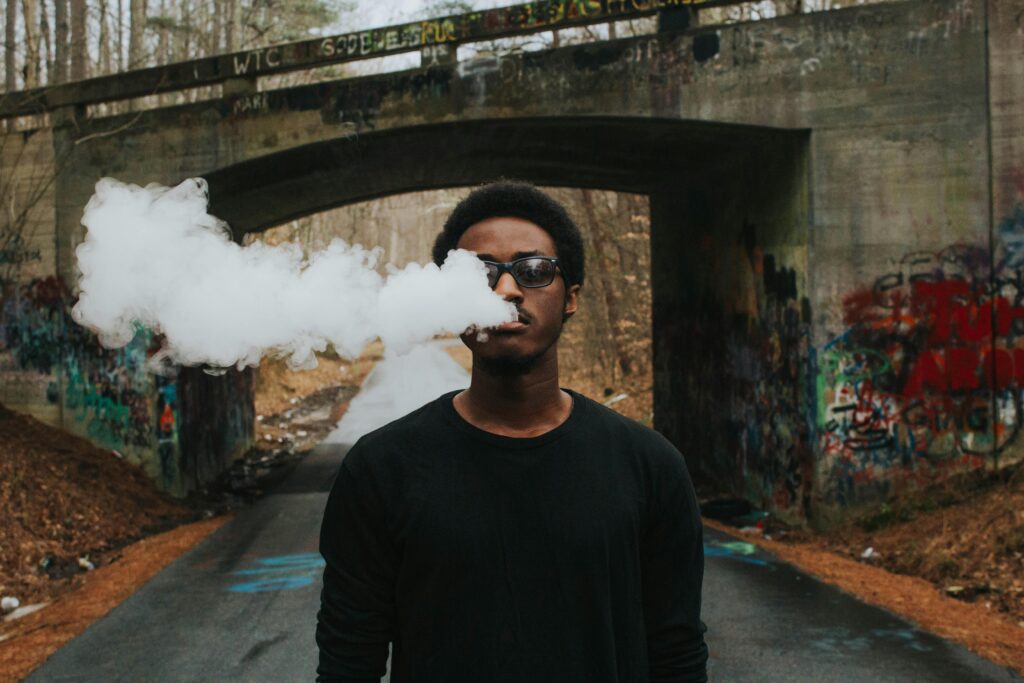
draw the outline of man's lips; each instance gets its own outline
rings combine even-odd
[[[518,321],[506,322],[492,328],[495,331],[508,331],[524,329],[529,324],[529,317],[520,312]]]

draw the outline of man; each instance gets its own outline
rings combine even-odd
[[[328,501],[321,531],[321,551],[327,563],[317,630],[320,681],[378,681],[385,671],[388,643],[393,642],[391,682],[479,683],[704,681],[707,653],[700,616],[703,563],[702,526],[692,484],[679,451],[657,433],[559,385],[557,343],[564,322],[575,313],[584,276],[583,240],[563,207],[531,185],[501,181],[475,190],[454,209],[437,240],[432,257],[441,264],[451,248],[470,249],[488,264],[491,287],[520,310],[519,321],[461,338],[474,354],[470,388],[448,394],[360,439],[347,454]]]

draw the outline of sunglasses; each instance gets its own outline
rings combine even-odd
[[[559,259],[551,257],[530,256],[503,263],[488,261],[482,261],[486,266],[489,286],[494,289],[503,273],[508,271],[519,285],[526,288],[538,288],[550,285],[553,281],[560,268]]]

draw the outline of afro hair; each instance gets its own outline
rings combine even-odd
[[[504,180],[485,184],[475,189],[456,205],[434,243],[432,255],[434,263],[441,265],[447,257],[449,251],[456,248],[459,240],[470,227],[489,218],[504,217],[518,218],[532,222],[550,234],[554,242],[567,288],[575,284],[583,285],[585,270],[583,241],[579,229],[562,205],[530,183]]]

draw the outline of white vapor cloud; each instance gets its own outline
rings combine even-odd
[[[396,355],[386,350],[383,359],[371,370],[337,426],[325,439],[325,443],[355,443],[359,437],[408,413],[449,391],[469,387],[470,376],[443,348],[445,340],[421,344],[406,354]]]
[[[516,318],[515,307],[488,288],[484,265],[471,252],[452,251],[443,266],[411,264],[384,277],[375,270],[381,253],[337,240],[305,260],[298,245],[235,244],[226,223],[207,213],[207,184],[202,178],[190,179],[173,188],[153,184],[144,188],[104,177],[84,211],[85,241],[75,250],[81,275],[79,300],[72,311],[75,321],[96,331],[106,347],[127,345],[140,324],[164,335],[165,341],[154,365],[255,366],[265,354],[285,356],[292,368],[315,367],[315,354],[332,345],[341,356],[354,357],[371,341],[379,336],[390,353],[403,354],[435,335],[493,326]]]

